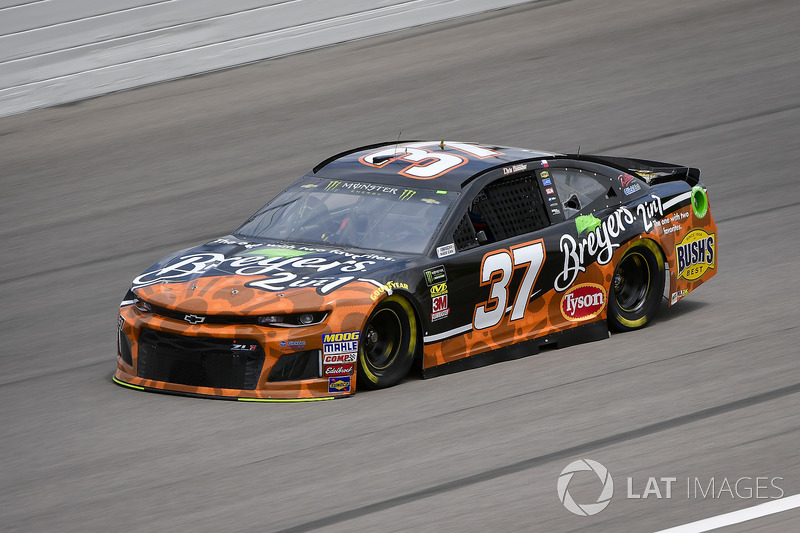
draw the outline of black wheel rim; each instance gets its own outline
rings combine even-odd
[[[382,370],[390,366],[396,358],[399,352],[403,336],[403,324],[399,316],[392,310],[387,308],[377,312],[366,327],[363,341],[365,356],[370,366],[376,370]]]
[[[613,282],[615,299],[619,309],[627,313],[635,313],[645,304],[650,286],[651,274],[649,263],[641,253],[631,253],[623,258],[616,270]]]

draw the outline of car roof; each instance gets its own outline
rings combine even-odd
[[[361,147],[343,152],[329,158],[317,165],[310,174],[315,177],[389,185],[458,191],[475,176],[496,167],[530,161],[557,157],[562,154],[504,146],[442,140],[438,141],[417,141],[385,142]]]

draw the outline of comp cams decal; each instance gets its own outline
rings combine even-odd
[[[350,364],[356,362],[360,336],[360,331],[352,331],[350,332],[345,332],[325,334],[322,336],[323,344],[323,366],[332,365]]]
[[[677,271],[677,278],[690,281],[694,281],[700,278],[710,269],[715,269],[715,234],[710,234],[701,229],[696,229],[691,231],[685,236],[681,242],[676,245]]]

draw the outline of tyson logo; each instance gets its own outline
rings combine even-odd
[[[580,321],[590,319],[599,315],[606,306],[607,296],[605,288],[600,285],[593,283],[585,283],[574,286],[562,296],[560,307],[563,317],[570,321]]]

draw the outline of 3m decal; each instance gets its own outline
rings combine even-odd
[[[463,165],[468,161],[468,155],[481,159],[501,155],[502,153],[477,145],[453,142],[436,143],[426,142],[394,145],[365,155],[358,159],[361,163],[369,166],[381,168],[395,161],[407,162],[411,164],[402,168],[397,174],[416,179],[430,179],[435,178]],[[466,155],[462,155],[449,151],[444,151],[445,148],[460,151]]]
[[[563,317],[570,321],[579,321],[591,319],[600,314],[606,305],[607,299],[607,293],[604,287],[598,284],[592,283],[583,283],[573,287],[562,296],[560,308]]]
[[[437,248],[437,257],[440,258],[456,254],[456,248],[454,243],[449,243],[451,244],[444,245]]]
[[[328,378],[328,393],[337,392],[351,392],[351,376],[342,376],[340,377],[332,377]]]
[[[700,278],[710,269],[715,269],[715,234],[710,234],[701,229],[696,229],[689,232],[680,243],[676,245],[677,269],[677,278],[690,281],[694,281]]]
[[[473,324],[474,329],[478,330],[490,328],[498,325],[505,314],[509,298],[508,287],[514,271],[519,268],[524,268],[524,275],[514,299],[510,317],[510,322],[523,318],[536,280],[544,262],[546,254],[543,241],[539,240],[513,247],[509,250],[503,249],[486,254],[482,259],[480,286],[491,284],[488,300],[476,306],[474,311]]]
[[[448,295],[444,294],[432,298],[432,309],[431,320],[433,321],[445,318],[449,315],[449,310]]]
[[[325,366],[323,369],[323,377],[340,376],[348,376],[353,374],[354,370],[354,364],[340,364],[338,365]]]
[[[447,277],[446,272],[444,266],[440,265],[424,271],[424,275],[427,285],[430,286],[447,281]]]

